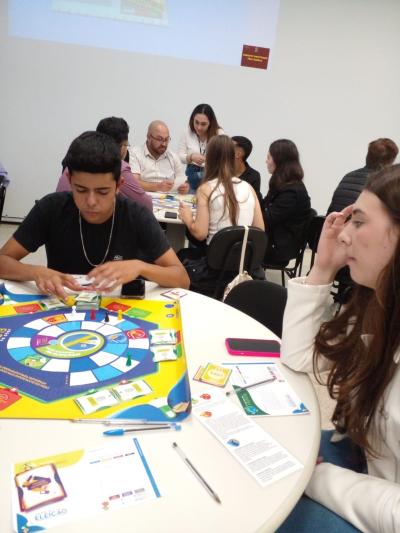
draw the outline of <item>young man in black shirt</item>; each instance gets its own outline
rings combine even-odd
[[[86,274],[92,281],[91,289],[109,291],[140,276],[166,287],[189,288],[189,279],[184,268],[170,246],[152,213],[148,209],[117,195],[121,183],[120,174],[121,165],[119,149],[113,139],[99,132],[85,132],[72,142],[66,157],[66,165],[69,169],[72,192],[52,193],[37,202],[15,233],[0,250],[0,278],[21,281],[33,280],[41,292],[66,298],[65,287],[75,290],[83,290],[71,274]],[[48,267],[20,263],[21,259],[38,249],[41,245],[45,245],[48,262]]]
[[[253,146],[250,140],[243,136],[233,136],[232,140],[235,146],[235,166],[236,176],[240,179],[249,183],[253,187],[261,206],[262,204],[262,197],[260,189],[261,181],[260,173],[251,167],[247,162],[247,160],[251,153]]]

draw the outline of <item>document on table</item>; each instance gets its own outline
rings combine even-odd
[[[269,434],[243,413],[241,409],[225,396],[224,392],[212,389],[205,391],[197,397],[192,398],[192,411],[196,418],[212,433],[252,476],[262,487],[266,486],[286,476],[303,468],[302,464],[284,448]]]
[[[299,398],[282,374],[276,363],[255,362],[257,363],[224,363],[223,365],[232,370],[230,381],[245,412],[250,416],[279,416],[288,415],[309,414],[309,410],[306,406]],[[252,387],[251,385],[257,383],[261,384]],[[259,382],[266,381],[266,383]]]
[[[108,443],[95,449],[87,450],[82,449],[53,456],[30,460],[14,465],[12,471],[12,498],[14,529],[17,533],[47,529],[91,515],[135,504],[139,502],[159,498],[160,493],[138,440],[122,438],[113,443]]]

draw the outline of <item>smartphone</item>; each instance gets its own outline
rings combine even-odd
[[[260,339],[229,338],[227,338],[225,342],[228,353],[232,355],[254,356],[271,357],[280,357],[280,343],[274,340]]]
[[[121,297],[124,298],[139,299],[143,299],[145,295],[145,281],[142,279],[137,279],[122,285],[121,293]]]
[[[177,219],[177,215],[178,216],[176,212],[168,211],[166,211],[165,214],[165,218]]]

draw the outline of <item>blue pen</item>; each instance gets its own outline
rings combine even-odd
[[[165,429],[174,429],[177,431],[181,430],[181,426],[178,424],[171,424],[167,426],[156,426],[137,428],[128,428],[130,429],[119,428],[111,429],[103,432],[103,436],[121,436],[126,433],[142,431],[162,430]]]

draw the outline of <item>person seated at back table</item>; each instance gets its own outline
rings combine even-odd
[[[217,232],[226,227],[240,225],[251,225],[264,230],[264,224],[261,209],[255,191],[248,183],[237,178],[235,174],[235,150],[233,141],[227,135],[220,135],[212,138],[208,144],[205,163],[205,172],[204,181],[197,190],[196,196],[197,200],[197,211],[194,219],[190,207],[181,203],[179,210],[180,217],[192,235],[199,241],[206,239],[206,244],[208,245]],[[195,258],[206,254],[207,246],[184,249],[178,252],[178,256],[182,260],[186,258]]]
[[[366,165],[362,168],[350,172],[343,177],[335,190],[326,215],[334,211],[339,211],[352,204],[356,201],[371,174],[385,167],[393,164],[398,152],[398,148],[392,140],[387,138],[381,138],[369,143],[366,159]],[[348,266],[344,266],[337,274],[336,278],[337,292],[335,297],[335,301],[341,304],[346,303],[350,297],[355,283],[351,280]]]
[[[189,187],[182,166],[178,157],[175,153],[168,149],[170,138],[168,127],[164,122],[157,120],[150,123],[148,129],[146,142],[142,145],[134,147],[130,153],[130,162],[133,174],[145,191],[157,192],[170,192],[177,183],[177,190],[179,194],[185,194],[189,192]]]
[[[248,164],[247,160],[251,153],[253,146],[250,140],[243,136],[233,136],[232,140],[235,146],[235,168],[237,177],[242,180],[246,181],[253,187],[261,206],[262,202],[262,198],[260,189],[261,181],[260,173],[254,169]]]
[[[113,138],[118,145],[120,150],[121,160],[121,175],[123,179],[120,183],[119,192],[120,195],[136,202],[152,210],[152,197],[145,192],[133,175],[129,163],[125,160],[127,155],[129,144],[128,139],[129,131],[129,127],[126,121],[122,118],[113,117],[109,117],[101,120],[97,126],[96,131],[106,134]],[[71,187],[68,170],[63,160],[63,172],[57,185],[56,192],[70,191]]]
[[[380,138],[369,143],[367,153],[365,166],[359,169],[351,171],[343,177],[335,190],[329,207],[327,211],[327,215],[334,211],[340,211],[346,207],[354,203],[363,189],[370,174],[394,163],[398,153],[398,147],[391,139],[385,138]]]
[[[263,213],[268,242],[265,258],[265,264],[286,264],[289,260],[294,258],[301,243],[304,227],[310,215],[311,206],[309,197],[303,181],[304,174],[299,158],[299,154],[296,146],[291,140],[282,139],[274,141],[270,146],[267,158],[267,169],[271,175],[268,192],[263,201]]]
[[[354,205],[328,215],[322,230],[314,265],[307,277],[290,280],[288,284],[288,298],[284,316],[281,352],[281,362],[296,371],[314,373],[319,381],[327,385],[330,396],[338,402],[331,418],[336,431],[323,431],[318,461],[304,494],[277,533],[305,532],[348,533],[357,531],[394,533],[399,531],[400,517],[400,418],[399,414],[400,392],[400,337],[399,333],[400,311],[400,164],[372,174]],[[351,276],[357,286],[349,303],[335,317],[330,292],[336,272],[346,264],[350,267]]]
[[[85,132],[73,141],[66,156],[66,164],[69,170],[72,192],[51,193],[38,201],[13,235],[0,250],[0,278],[18,281],[34,281],[41,292],[52,294],[62,298],[68,297],[64,287],[78,291],[82,289],[71,274],[86,274],[93,280],[90,289],[110,292],[118,286],[142,276],[163,286],[188,288],[189,280],[185,270],[167,241],[154,216],[148,209],[119,195],[121,158],[117,143],[107,135],[97,132]],[[43,244],[46,248],[48,267],[22,263],[21,259],[38,249]]]

